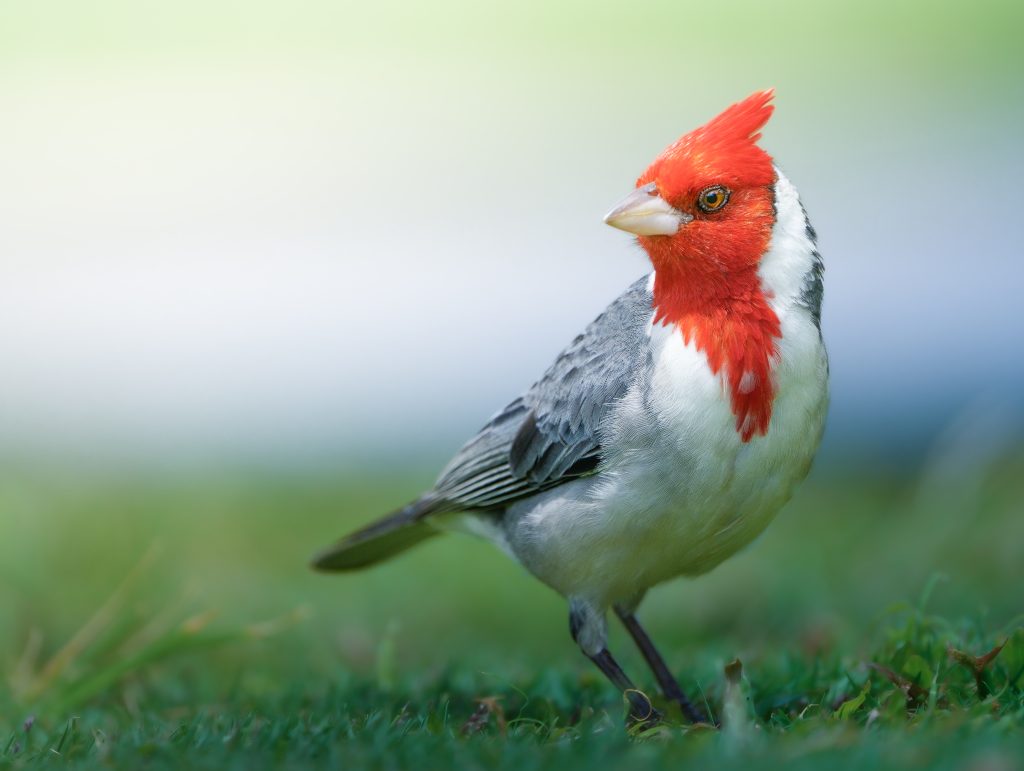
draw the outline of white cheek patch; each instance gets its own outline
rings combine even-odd
[[[815,264],[815,248],[807,233],[807,219],[800,202],[796,189],[779,168],[775,167],[777,178],[774,188],[776,213],[776,219],[768,249],[761,260],[758,272],[762,288],[775,310],[780,305],[790,306],[798,302],[804,287],[805,278]]]

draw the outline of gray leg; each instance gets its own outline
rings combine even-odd
[[[653,706],[647,696],[636,688],[606,647],[607,628],[603,612],[584,602],[573,599],[570,603],[570,632],[583,652],[628,699],[630,706],[627,721],[631,724],[650,726],[660,723],[661,715]]]
[[[665,697],[677,703],[686,719],[693,723],[707,722],[706,718],[690,701],[660,654],[632,611],[620,606],[615,606],[616,613],[635,642],[654,674]]]

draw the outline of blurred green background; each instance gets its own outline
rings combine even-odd
[[[835,389],[825,448],[811,479],[760,542],[710,576],[653,591],[643,613],[675,664],[702,650],[745,657],[839,645],[854,656],[892,604],[916,600],[933,580],[933,607],[995,630],[1013,622],[1022,609],[1024,326],[1019,308],[1024,104],[1021,3],[616,3],[34,2],[0,4],[0,597],[0,650],[11,704],[31,704],[51,684],[83,682],[91,664],[141,650],[190,617],[195,629],[225,630],[230,643],[176,658],[183,700],[241,690],[315,689],[353,674],[381,676],[382,660],[413,679],[464,666],[501,682],[521,682],[542,663],[585,671],[567,634],[564,603],[482,542],[447,537],[369,573],[330,579],[306,571],[311,551],[419,493],[466,435],[533,380],[571,337],[646,266],[641,252],[600,220],[665,144],[757,88],[776,87],[777,111],[762,140],[801,190],[827,260],[825,323]]]

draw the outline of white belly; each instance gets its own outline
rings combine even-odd
[[[710,570],[761,533],[807,473],[821,437],[827,404],[827,360],[818,330],[803,312],[783,313],[779,361],[775,369],[777,388],[769,432],[742,442],[721,379],[710,372],[705,358],[673,328],[652,327],[651,341],[653,361],[649,385],[640,385],[627,394],[605,427],[605,462],[598,475],[569,483],[513,506],[506,515],[508,547],[533,573],[566,596],[581,596],[604,605],[628,601],[653,585],[679,575],[697,575]]]

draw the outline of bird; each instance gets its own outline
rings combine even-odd
[[[570,634],[580,649],[625,696],[630,724],[654,725],[664,716],[629,678],[608,649],[608,615],[613,612],[636,643],[667,702],[676,704],[686,720],[695,723],[711,719],[689,698],[636,616],[647,590],[671,579],[703,575],[752,542],[767,526],[808,473],[822,438],[829,398],[829,363],[820,325],[824,269],[814,230],[795,187],[759,143],[762,129],[773,113],[774,89],[754,93],[669,145],[637,179],[633,190],[603,218],[607,224],[635,236],[653,269],[626,289],[562,351],[537,382],[493,416],[454,456],[432,487],[413,502],[347,536],[314,557],[313,566],[322,571],[353,571],[381,562],[439,534],[456,531],[484,537],[567,600]]]

